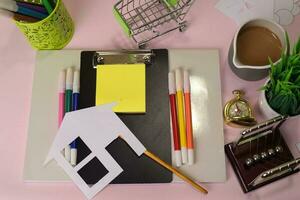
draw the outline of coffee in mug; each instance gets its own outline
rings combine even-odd
[[[282,47],[281,41],[276,34],[272,32],[272,31],[265,27],[257,26],[248,26],[241,29],[238,35],[237,40],[237,56],[240,62],[245,65],[256,66],[264,66],[269,64],[269,58],[274,62],[280,59],[281,54],[283,46]]]

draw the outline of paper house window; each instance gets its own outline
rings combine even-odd
[[[77,137],[76,140],[77,149],[78,147],[80,150],[81,151],[77,152],[77,155],[76,164],[78,164],[88,156],[91,152],[90,148],[86,145],[80,137]]]
[[[93,152],[90,149],[83,141],[80,137],[76,137],[76,143],[77,147],[79,150],[77,155],[76,164],[75,166],[78,171],[77,172],[80,176],[85,182],[87,184],[91,187],[101,179],[108,173],[108,171],[96,156],[93,158],[89,155]],[[78,169],[78,167],[76,167],[79,163],[82,168]],[[84,159],[85,165],[80,164]],[[62,150],[62,155],[64,155],[64,150]],[[85,160],[88,156],[89,156],[88,160]]]
[[[96,183],[105,176],[108,172],[107,170],[99,160],[97,157],[94,157],[84,166],[78,171],[78,173],[85,182],[90,186],[91,183]],[[93,176],[89,176],[92,172]]]

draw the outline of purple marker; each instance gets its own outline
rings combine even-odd
[[[42,6],[32,4],[24,2],[17,2],[17,5],[22,7],[37,11],[38,12],[48,15],[48,13],[46,9]]]

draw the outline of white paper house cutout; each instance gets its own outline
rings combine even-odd
[[[107,105],[98,106],[89,108],[67,113],[66,114],[60,128],[59,129],[45,161],[45,164],[54,158],[58,163],[70,177],[73,181],[81,190],[89,200],[93,197],[119,175],[123,170],[107,151],[105,148],[114,140],[121,136],[135,152],[139,156],[143,154],[146,150],[143,145],[111,109],[116,105],[114,104],[105,104]],[[79,136],[92,152],[88,156],[74,167],[66,160],[61,152],[65,147],[77,138]],[[106,175],[91,187],[85,183],[85,182],[77,172],[90,161],[90,160],[96,157],[108,171]]]

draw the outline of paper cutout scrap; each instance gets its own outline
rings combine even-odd
[[[300,1],[298,0],[240,0],[221,0],[214,6],[224,14],[229,17],[236,21],[236,23],[240,25],[249,20],[256,18],[264,18],[274,20],[278,23],[282,25],[288,25],[292,23],[296,15],[300,14]]]
[[[291,24],[294,20],[294,17],[300,13],[300,1],[298,0],[274,0],[274,20],[278,23],[282,25],[287,25]]]
[[[262,0],[264,1],[258,0],[221,0],[214,6],[220,11],[227,16],[233,19],[236,23],[240,25],[244,23],[249,20],[256,18],[260,18],[273,19],[273,14],[274,0]]]

